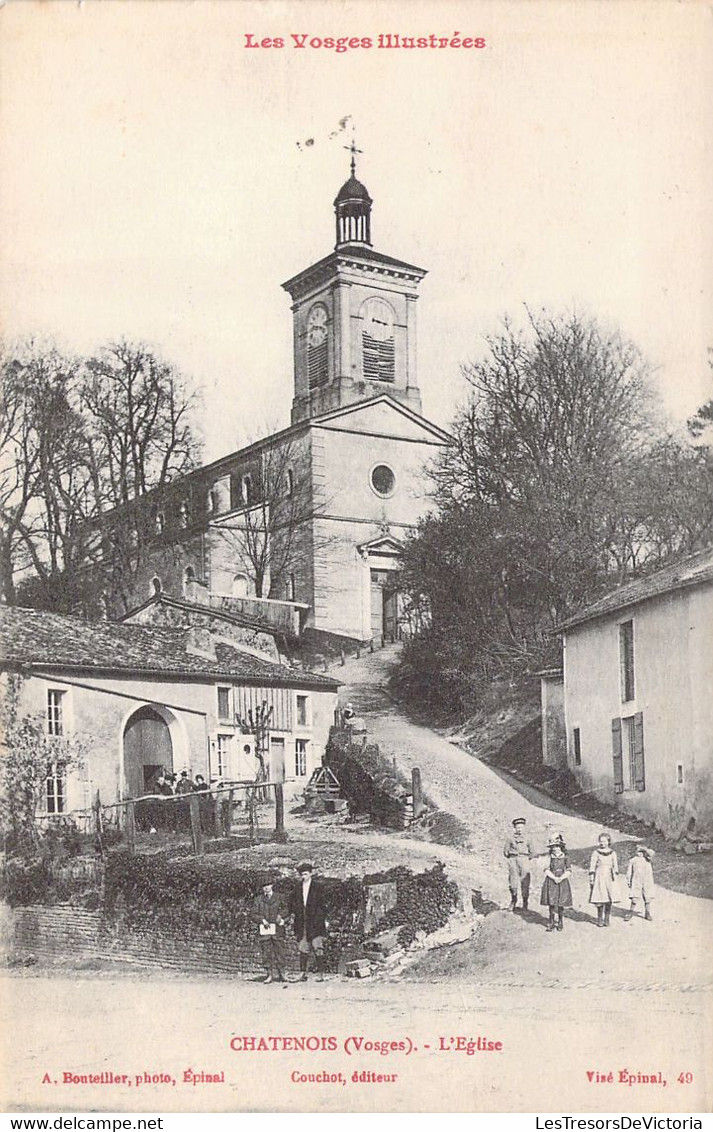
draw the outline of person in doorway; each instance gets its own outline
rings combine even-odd
[[[532,842],[527,831],[525,818],[517,818],[513,820],[513,832],[505,843],[503,852],[508,864],[508,881],[511,898],[511,911],[516,911],[519,891],[521,893],[522,909],[527,911],[528,907],[531,873],[531,860],[535,855]]]
[[[313,961],[313,968],[319,982],[324,980],[324,946],[327,927],[324,897],[321,887],[314,879],[312,863],[304,861],[297,865],[297,871],[300,878],[299,888],[293,895],[290,911],[294,918],[293,927],[298,943],[301,981],[307,981],[311,956]]]
[[[172,830],[175,828],[175,808],[173,803],[155,802],[154,809],[153,825],[157,828]],[[174,791],[168,775],[163,769],[156,779],[155,794],[168,798],[173,796]]]
[[[624,917],[627,922],[631,920],[639,905],[643,902],[644,910],[644,919],[652,921],[651,905],[655,892],[652,862],[655,852],[641,844],[636,846],[636,853],[629,863],[627,874],[627,881],[631,903],[630,908]]]
[[[205,834],[210,831],[211,804],[210,802],[209,787],[203,775],[197,773],[194,778],[193,791],[199,794],[199,812],[201,828]]]
[[[188,795],[194,792],[194,784],[187,770],[183,770],[176,784],[175,791],[176,795],[181,797],[181,801],[176,804],[176,820],[179,827],[185,829],[190,829],[190,812],[188,800]]]
[[[177,795],[186,795],[192,793],[194,789],[194,784],[187,770],[183,770],[174,790]]]
[[[274,982],[273,971],[278,982],[285,983],[284,968],[284,926],[285,922],[282,904],[278,896],[274,892],[272,880],[266,878],[261,893],[253,902],[252,917],[258,928],[261,957],[266,973],[263,981],[267,984]]]
[[[571,873],[566,854],[566,848],[561,838],[559,837],[549,843],[550,859],[546,869],[544,882],[542,887],[540,904],[549,908],[549,920],[546,930],[551,933],[555,928],[559,931],[563,930],[563,909],[572,906],[572,895],[570,881]]]
[[[597,926],[602,927],[609,927],[612,903],[615,897],[615,881],[618,874],[618,862],[616,853],[611,846],[611,836],[605,832],[601,832],[598,838],[598,847],[592,852],[589,869],[590,893],[589,902],[597,906],[598,919]]]

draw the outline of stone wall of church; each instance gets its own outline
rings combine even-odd
[[[207,538],[208,579],[212,593],[239,596],[255,595],[256,559],[264,547],[264,536],[256,534],[258,526],[267,522],[273,544],[267,555],[269,565],[262,596],[279,601],[298,601],[312,605],[313,591],[311,556],[313,499],[311,438],[307,430],[303,434],[293,435],[265,447],[262,457],[262,487],[266,500],[248,518],[239,510],[212,523]]]
[[[369,566],[359,548],[385,534],[401,543],[425,509],[421,475],[424,464],[434,453],[434,446],[396,437],[315,427],[313,440],[315,489],[317,516],[314,523],[314,627],[366,640],[371,636],[370,581]],[[386,496],[378,494],[372,483],[373,469],[384,464],[394,473],[393,491]]]
[[[204,580],[207,564],[205,558],[203,537],[201,533],[155,543],[147,552],[144,560],[136,569],[130,579],[124,579],[120,594],[115,599],[110,610],[111,616],[118,617],[143,604],[156,592],[155,579],[159,583],[161,591],[177,598],[186,597],[186,571],[191,570],[195,579]]]

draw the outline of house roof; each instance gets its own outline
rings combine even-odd
[[[709,547],[647,575],[628,582],[605,595],[558,626],[562,631],[619,611],[656,597],[713,581],[713,547]]]
[[[61,671],[114,673],[118,676],[139,675],[163,679],[234,680],[251,684],[271,684],[294,687],[310,687],[336,690],[339,682],[330,677],[291,669],[238,649],[221,641],[215,641],[215,658],[191,651],[192,629],[171,629],[105,622],[90,622],[75,617],[24,608],[0,606],[0,665],[6,667]]]

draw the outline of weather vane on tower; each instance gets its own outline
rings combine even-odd
[[[356,154],[361,154],[364,152],[357,148],[354,133],[353,135],[351,145],[342,147],[351,153],[351,173],[352,177],[355,177],[355,160]]]

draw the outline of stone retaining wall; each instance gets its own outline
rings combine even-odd
[[[74,962],[103,960],[186,971],[217,971],[246,976],[262,973],[257,940],[241,946],[227,941],[216,933],[203,932],[200,937],[165,936],[160,933],[141,930],[114,929],[103,921],[102,913],[68,905],[35,905],[3,910],[3,951],[10,962],[21,963],[31,956],[54,962],[70,959]],[[286,941],[287,969],[297,969],[297,949],[293,938]]]

